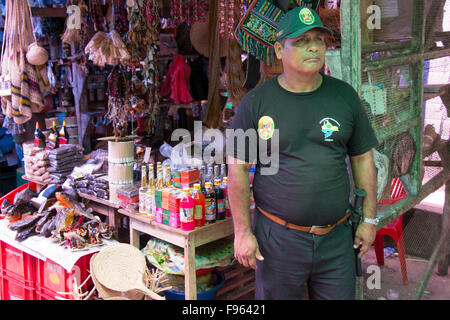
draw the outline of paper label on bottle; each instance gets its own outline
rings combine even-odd
[[[145,209],[146,213],[151,214],[152,212],[153,200],[153,196],[151,195],[146,194],[145,199]]]
[[[215,220],[216,218],[216,212],[215,203],[214,199],[206,199],[205,204],[205,219],[209,221],[211,220]]]
[[[223,199],[219,200],[217,200],[217,211],[220,212],[224,212],[225,210],[225,204]]]
[[[202,211],[202,205],[195,205],[195,219],[200,220],[202,219],[203,211],[202,213],[203,209]]]
[[[194,219],[193,212],[193,208],[180,208],[180,221],[184,223],[188,223],[193,221]]]
[[[146,195],[145,191],[141,191],[139,194],[139,211],[141,214],[145,214],[147,212],[146,209]]]

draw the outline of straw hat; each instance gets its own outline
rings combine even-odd
[[[190,37],[191,43],[195,50],[204,56],[209,58],[209,19],[208,16],[204,22],[195,22],[191,27],[190,33]],[[226,57],[227,53],[226,39],[220,39],[220,57]]]

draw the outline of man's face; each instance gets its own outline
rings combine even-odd
[[[313,29],[296,38],[289,39],[289,38],[284,39],[284,47],[280,42],[275,43],[275,50],[278,59],[282,59],[284,71],[290,70],[297,73],[308,74],[313,74],[319,72],[323,67],[325,60],[326,45],[325,38],[325,33],[322,31],[317,29]]]

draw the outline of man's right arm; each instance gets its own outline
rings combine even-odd
[[[250,164],[234,158],[228,155],[228,182],[227,186],[229,202],[232,214],[234,227],[235,237],[234,244],[235,258],[244,266],[256,269],[256,262],[255,258],[259,260],[264,260],[260,252],[256,238],[252,233],[250,211],[250,195],[249,178]]]

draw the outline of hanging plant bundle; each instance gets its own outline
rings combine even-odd
[[[145,114],[149,114],[149,125],[152,129],[155,122],[156,116],[159,112],[159,104],[160,100],[159,91],[160,82],[157,61],[156,61],[160,43],[160,32],[161,24],[159,12],[159,1],[155,0],[144,0],[140,1],[132,1],[128,3],[128,18],[130,26],[127,38],[127,45],[130,50],[131,56],[131,65],[141,67],[140,61],[144,61],[140,72],[142,76],[142,81],[132,83],[134,87],[144,85],[146,89],[145,97],[141,95],[140,98],[148,102],[145,108],[133,108],[141,117]],[[130,106],[142,106],[142,103],[131,103]],[[133,77],[132,82],[137,77]]]
[[[106,64],[111,65],[116,65],[119,63],[125,65],[130,58],[128,51],[120,36],[116,30],[112,30],[109,34],[101,31],[96,33],[92,39],[89,42],[85,48],[85,53],[89,55],[89,60],[92,60],[94,64],[104,67]]]
[[[83,31],[84,27],[84,23],[88,9],[88,8],[84,2],[85,1],[80,1],[77,6],[79,7],[79,11],[81,16],[80,19],[80,24],[79,28],[76,26],[71,27],[67,25],[73,20],[70,16],[66,19],[65,25],[65,29],[64,33],[61,37],[62,42],[65,43],[69,44],[80,43],[82,40]]]

